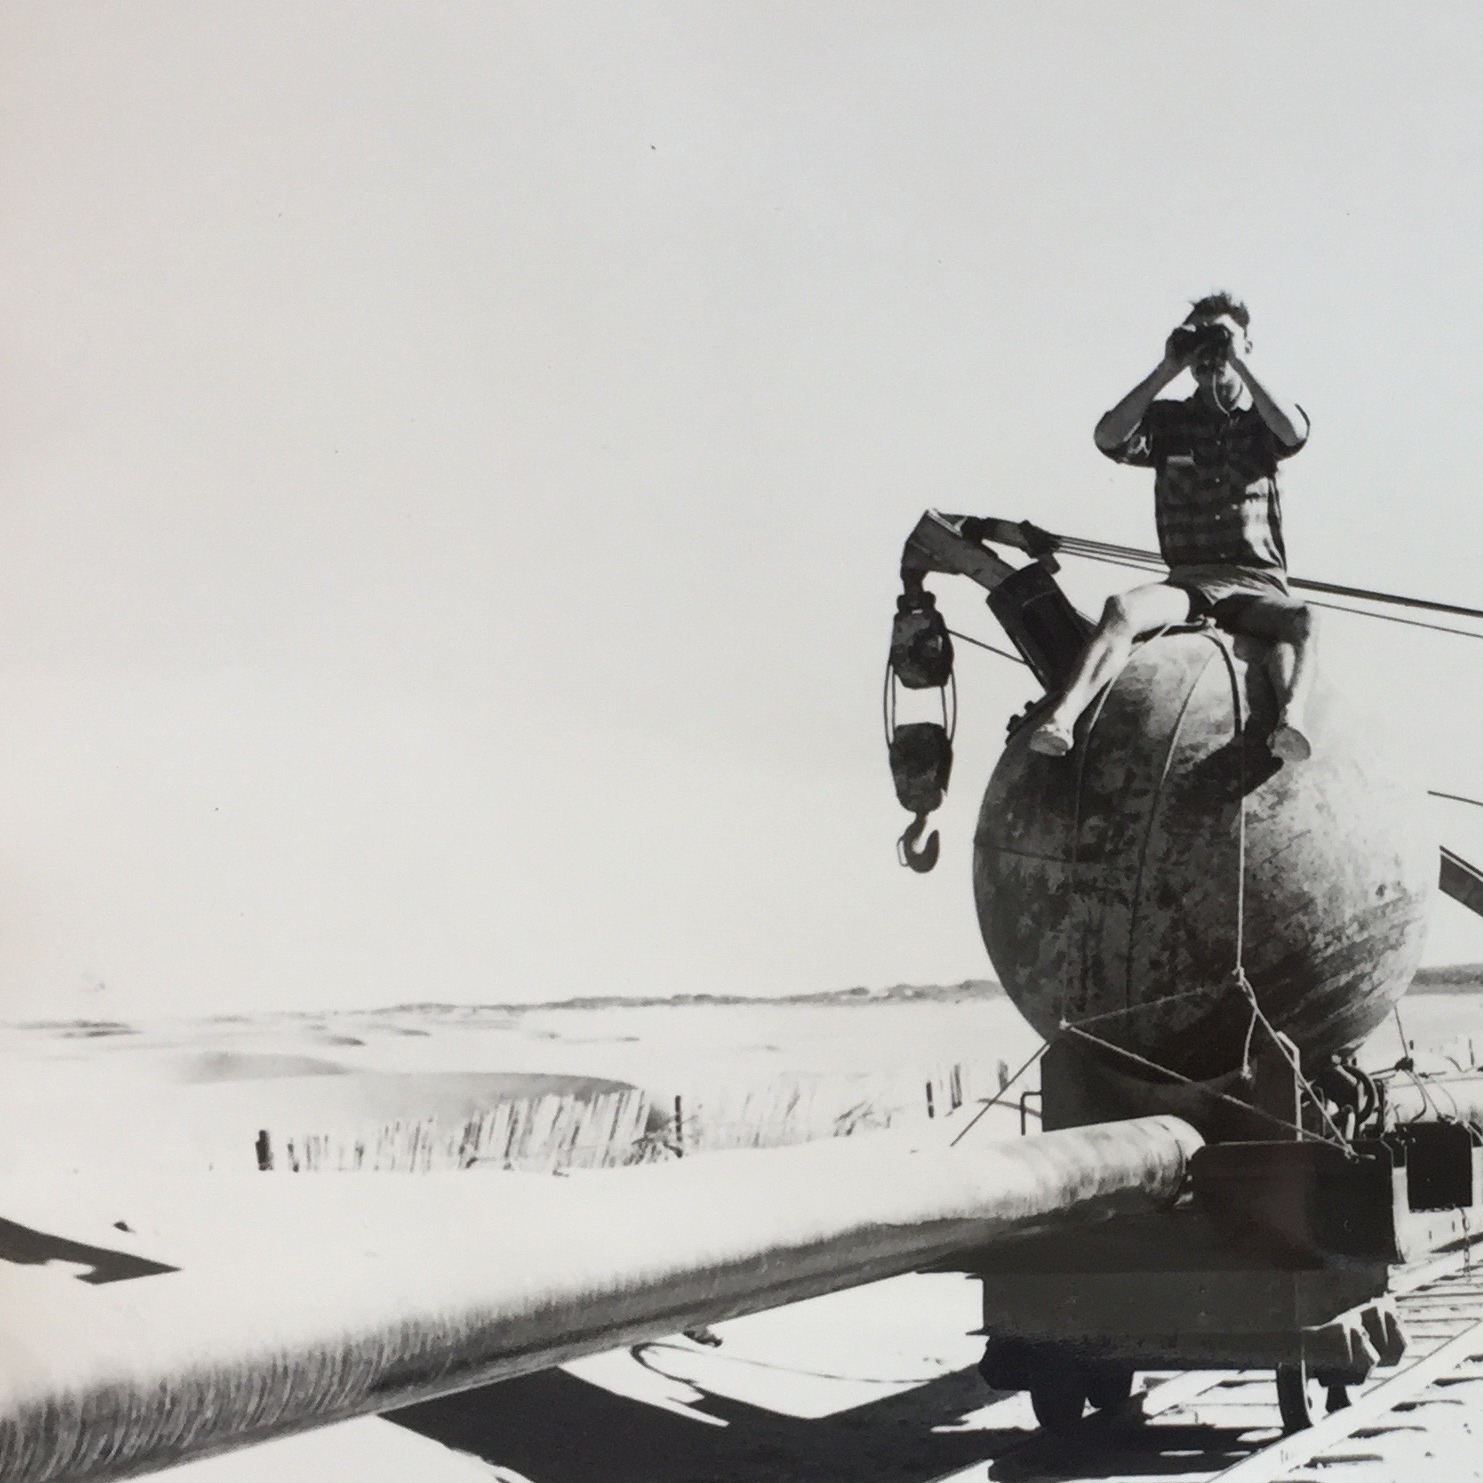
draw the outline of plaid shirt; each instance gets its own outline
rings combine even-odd
[[[1107,455],[1122,464],[1155,468],[1155,514],[1161,552],[1169,567],[1238,567],[1269,574],[1285,587],[1285,559],[1276,464],[1299,449],[1283,445],[1252,406],[1224,414],[1197,392],[1186,400],[1155,400],[1124,445]]]

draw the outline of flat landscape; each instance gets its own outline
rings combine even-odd
[[[27,1127],[26,1139],[8,1144],[1,1162],[77,1169],[99,1161],[112,1168],[149,1167],[176,1171],[254,1168],[256,1140],[266,1130],[277,1145],[314,1136],[348,1140],[430,1121],[454,1129],[502,1102],[550,1097],[579,1102],[632,1089],[649,1106],[656,1130],[672,1121],[680,1098],[681,1138],[690,1149],[740,1139],[749,1125],[773,1125],[786,1140],[927,1115],[926,1085],[935,1079],[947,1096],[954,1066],[970,1079],[962,1095],[996,1087],[1000,1060],[1016,1068],[1039,1042],[997,988],[970,983],[945,989],[847,993],[787,1001],[588,1001],[537,1007],[413,1005],[374,1011],[138,1023],[110,1020],[15,1025],[0,1030],[0,1114]]]
[[[113,1019],[46,1021],[0,1026],[0,1116],[26,1136],[5,1140],[0,1166],[150,1168],[179,1172],[255,1168],[257,1140],[266,1131],[276,1148],[314,1138],[349,1142],[393,1127],[457,1129],[502,1103],[553,1098],[580,1103],[631,1092],[655,1141],[676,1134],[687,1149],[824,1136],[944,1113],[955,1099],[990,1097],[1040,1042],[995,984],[979,981],[951,986],[842,992],[781,1000],[720,999],[582,1000],[539,1006],[416,1004],[373,1010],[148,1021]],[[1425,971],[1398,1013],[1376,1031],[1360,1059],[1374,1069],[1400,1059],[1402,1032],[1419,1067],[1464,1070],[1483,1053],[1483,968],[1465,966]],[[1017,1116],[991,1119],[995,1129],[1018,1131]]]

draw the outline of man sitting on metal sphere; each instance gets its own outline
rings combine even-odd
[[[1161,553],[1170,570],[1166,579],[1111,598],[1063,693],[1030,737],[1031,749],[1051,756],[1065,755],[1074,745],[1073,726],[1089,702],[1123,667],[1138,636],[1204,616],[1230,631],[1270,641],[1270,667],[1281,710],[1269,745],[1284,761],[1303,761],[1312,753],[1303,711],[1313,673],[1316,620],[1311,608],[1288,591],[1276,465],[1305,445],[1310,423],[1300,407],[1274,396],[1250,368],[1247,306],[1222,291],[1196,301],[1185,321],[1169,335],[1160,364],[1100,419],[1094,432],[1098,449],[1119,463],[1155,469],[1155,513]],[[1155,400],[1159,392],[1189,367],[1197,389],[1187,400]]]

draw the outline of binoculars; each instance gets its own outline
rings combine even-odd
[[[1182,358],[1210,351],[1224,355],[1232,346],[1232,334],[1226,325],[1215,323],[1206,323],[1197,325],[1182,324],[1173,331],[1169,338],[1169,349],[1176,356]]]

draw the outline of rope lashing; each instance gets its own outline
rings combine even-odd
[[[1348,1152],[1348,1145],[1312,1132],[1278,1115],[1222,1092],[1214,1092],[1207,1085],[1120,1046],[1083,1030],[1079,1026],[1064,1021],[1060,1027],[1063,1032],[1073,1035],[1123,1058],[1144,1069],[1152,1071],[1180,1084],[1195,1087],[1206,1095],[1280,1128],[1288,1133],[1297,1133],[1301,1138],[1324,1143]]]
[[[1198,989],[1182,991],[1142,1002],[1122,1008],[1084,1017],[1075,1022],[1078,1026],[1084,1026],[1112,1019],[1126,1017],[1158,1008],[1167,1004],[1193,998],[1207,996],[1208,990],[1202,987]]]

